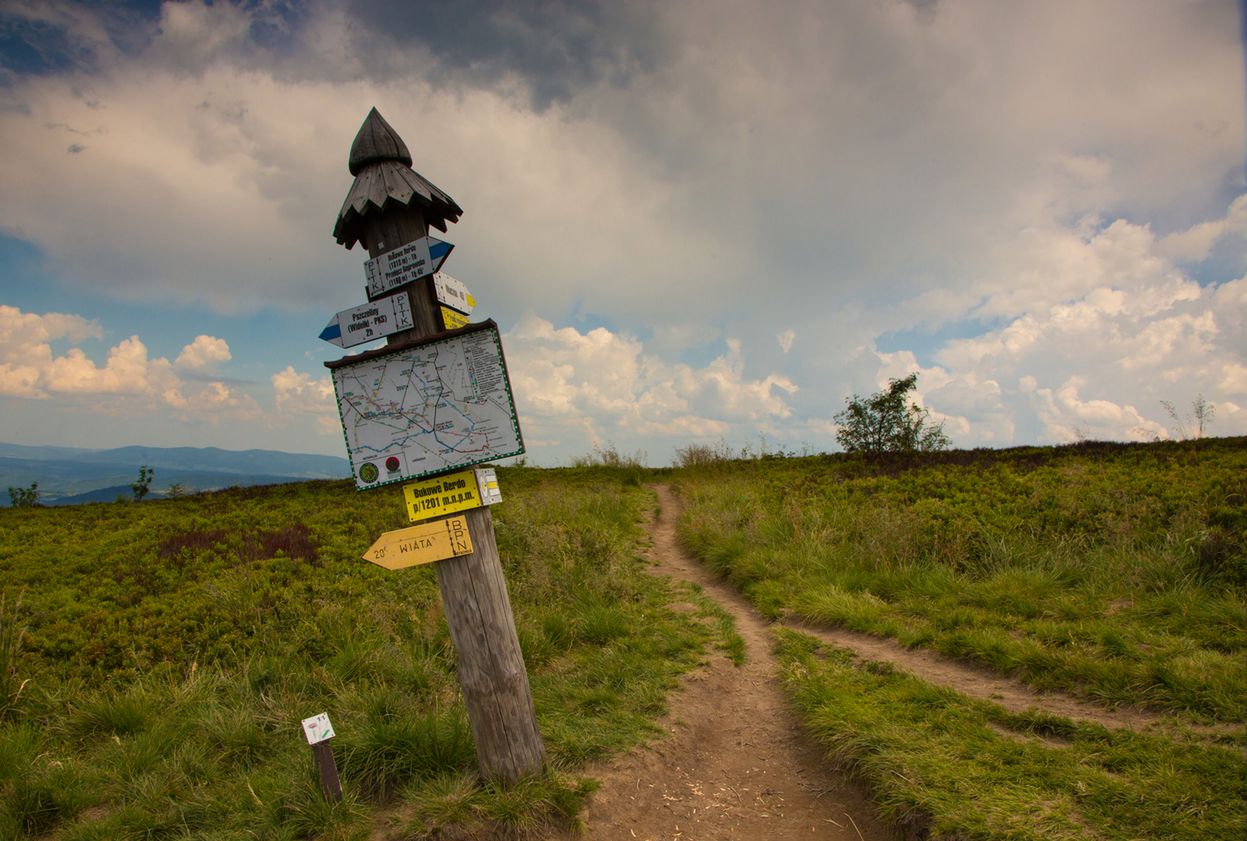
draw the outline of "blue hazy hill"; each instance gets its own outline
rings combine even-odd
[[[50,505],[115,499],[120,494],[129,495],[129,484],[137,478],[140,465],[152,466],[155,474],[150,486],[153,497],[163,495],[170,485],[179,484],[186,493],[238,486],[349,477],[349,462],[341,457],[262,450],[231,451],[218,448],[130,446],[110,449],[91,449],[53,446],[31,446],[0,443],[0,488],[27,487],[37,481],[41,503]],[[8,505],[8,494],[0,495],[0,505]]]

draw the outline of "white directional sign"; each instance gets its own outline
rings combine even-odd
[[[439,303],[470,316],[475,307],[475,299],[463,283],[449,274],[440,271],[434,274],[433,280],[436,296]]]
[[[340,347],[346,348],[365,343],[413,327],[413,323],[408,295],[398,294],[340,312],[333,317],[318,337]]]
[[[435,272],[439,269],[454,246],[450,243],[426,236],[372,258],[365,263],[365,271],[367,282],[367,294],[370,301],[378,298],[399,287]]]

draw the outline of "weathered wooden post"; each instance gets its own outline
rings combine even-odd
[[[429,500],[457,502],[471,496],[468,479],[442,475],[465,466],[524,452],[497,330],[492,321],[461,327],[467,318],[444,307],[449,297],[472,301],[463,285],[446,276],[432,277],[453,246],[428,236],[430,226],[443,231],[463,213],[451,197],[411,169],[412,159],[403,140],[373,107],[349,150],[349,170],[356,177],[338,216],[333,235],[348,250],[358,241],[368,249],[368,304],[337,314],[321,337],[348,348],[374,328],[387,337],[387,347],[324,364],[332,370],[357,488],[375,487],[410,478],[434,477]],[[374,544],[367,559],[394,568],[435,560],[438,583],[458,662],[458,674],[476,744],[479,766],[484,777],[510,783],[543,767],[544,751],[493,530],[483,484],[476,505],[460,514],[389,534],[391,542]]]

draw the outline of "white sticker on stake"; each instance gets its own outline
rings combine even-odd
[[[502,501],[502,497],[494,468],[484,468],[475,470],[482,505],[492,505]]]
[[[332,738],[335,734],[327,713],[325,712],[303,720],[302,726],[309,744],[314,745]]]

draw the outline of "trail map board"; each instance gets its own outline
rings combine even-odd
[[[356,487],[362,489],[423,477],[522,453],[524,449],[496,324],[490,320],[463,328],[446,337],[394,349],[386,348],[329,363]]]

